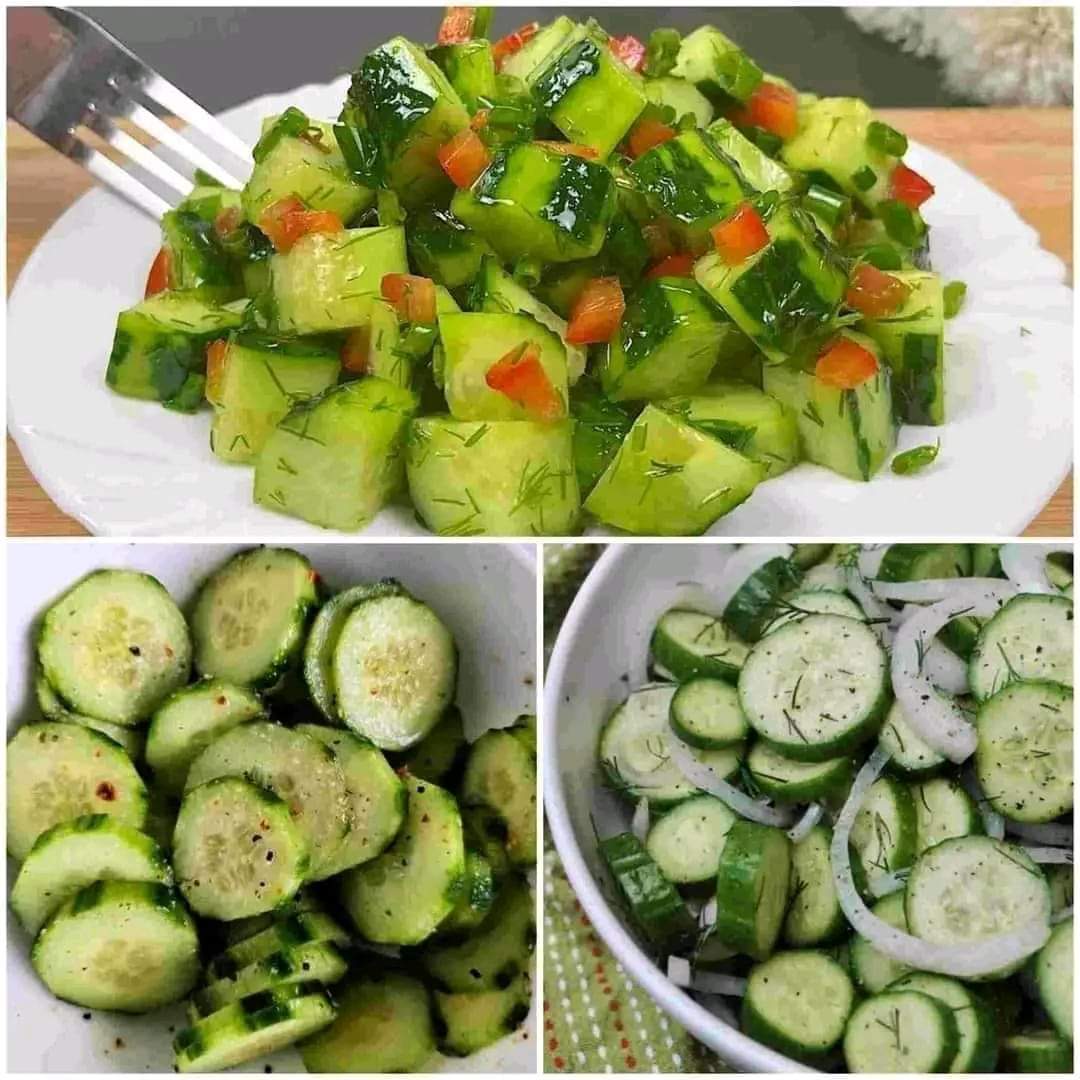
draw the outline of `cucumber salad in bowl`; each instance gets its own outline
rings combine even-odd
[[[646,43],[564,15],[489,41],[490,8],[450,8],[429,47],[396,36],[360,59],[338,117],[313,118],[294,106],[265,119],[244,189],[225,188],[203,174],[191,195],[162,219],[162,242],[141,302],[120,314],[105,376],[112,391],[190,413],[211,406],[210,452],[222,462],[253,469],[252,496],[261,507],[331,529],[358,531],[405,494],[425,528],[444,536],[573,534],[588,526],[649,535],[702,534],[767,481],[806,461],[856,482],[870,481],[893,457],[899,424],[946,424],[944,320],[957,311],[965,288],[930,269],[927,227],[920,210],[935,188],[904,161],[908,140],[855,98],[820,98],[766,72],[717,29],[657,30]],[[934,461],[936,443],[893,458],[893,471],[910,474]]]
[[[28,939],[33,970],[53,995],[82,1009],[141,1014],[186,1000],[187,1026],[169,1027],[176,1070],[184,1072],[222,1071],[295,1045],[308,1072],[431,1072],[439,1053],[464,1058],[514,1032],[530,1013],[534,910],[528,875],[536,863],[535,724],[528,716],[503,729],[470,733],[454,703],[458,648],[438,614],[394,579],[365,582],[328,596],[308,558],[287,548],[241,550],[207,578],[186,618],[165,588],[148,573],[102,569],[79,580],[45,611],[36,640],[36,692],[41,717],[18,728],[7,747],[7,845],[17,865],[9,902]]]
[[[626,799],[623,830],[598,840],[603,863],[628,922],[670,979],[747,1036],[805,1065],[851,1072],[1072,1072],[1073,1051],[1073,614],[1071,549],[1034,545],[902,544],[879,546],[750,544],[735,550],[714,580],[682,584],[651,630],[650,657],[629,657],[633,690],[602,727],[596,755],[604,783]]]

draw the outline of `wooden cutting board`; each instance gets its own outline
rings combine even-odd
[[[1072,111],[1068,109],[987,109],[885,110],[881,115],[914,139],[943,152],[1009,199],[1024,219],[1038,231],[1043,245],[1072,267]],[[31,251],[51,224],[92,182],[81,170],[9,122],[7,157],[8,197],[8,281],[10,287]],[[83,526],[58,510],[34,479],[9,436],[7,469],[8,485],[7,521],[9,535],[87,535]],[[1072,479],[1071,475],[1027,530],[1027,535],[1058,536],[1073,535]]]

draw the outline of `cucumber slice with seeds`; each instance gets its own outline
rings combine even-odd
[[[308,864],[307,838],[300,825],[294,821],[287,804],[272,792],[240,778],[225,776],[189,790],[182,801],[174,835],[173,857],[179,888],[194,911],[203,916],[225,921],[270,911],[293,897],[303,881]]]
[[[910,725],[899,702],[893,701],[879,734],[879,741],[890,749],[891,755],[888,765],[890,769],[908,778],[919,778],[932,774],[943,766],[946,759],[923,740]]]
[[[147,736],[146,761],[154,773],[154,781],[173,796],[183,792],[188,770],[193,760],[219,735],[243,722],[266,718],[266,712],[259,697],[249,688],[215,679],[206,679],[176,691],[154,713]]]
[[[857,934],[852,938],[850,957],[852,973],[860,987],[869,994],[879,993],[913,969],[878,951],[868,940]],[[891,926],[907,932],[908,927],[904,909],[904,894],[902,890],[883,897],[871,909],[874,915]]]
[[[1071,1040],[1073,1036],[1073,919],[1069,918],[1054,928],[1049,939],[1038,954],[1034,962],[1035,984],[1039,1000],[1045,1012],[1061,1035]]]
[[[651,651],[655,661],[669,671],[676,680],[682,682],[696,676],[716,677],[735,682],[749,649],[719,618],[691,610],[673,609],[665,614],[658,622],[651,640]]]
[[[440,1050],[450,1056],[467,1057],[513,1032],[524,1022],[529,1013],[531,992],[529,978],[521,973],[506,989],[464,993],[446,993],[436,990],[433,995],[436,1013],[435,1029]]]
[[[853,760],[846,756],[815,762],[794,761],[777,751],[766,742],[758,741],[753,744],[747,759],[747,765],[751,778],[764,795],[784,803],[802,803],[824,799],[845,790],[850,785],[854,772]]]
[[[317,880],[334,863],[351,827],[351,812],[347,783],[333,751],[315,739],[271,722],[255,721],[230,730],[212,743],[190,766],[186,786],[188,791],[218,777],[239,776],[267,789],[286,802],[292,815],[308,842],[309,875]]]
[[[851,846],[859,855],[868,874],[872,878],[893,873],[910,866],[916,855],[917,833],[917,818],[912,794],[902,782],[888,775],[882,775],[870,787],[852,826],[850,837]]]
[[[20,869],[11,893],[11,906],[25,930],[35,936],[55,910],[83,888],[99,880],[144,881],[172,885],[172,871],[164,854],[156,843],[143,833],[105,814],[92,814],[59,824],[40,835]]]
[[[1072,1043],[1053,1031],[1043,1030],[1028,1030],[1011,1035],[1004,1039],[1001,1046],[1000,1065],[1004,1072],[1047,1074],[1072,1074],[1074,1070],[1074,1053]]]
[[[816,825],[801,841],[792,845],[789,893],[789,904],[782,928],[782,936],[786,944],[796,947],[818,946],[832,943],[847,934],[848,928],[833,879],[830,855],[831,831],[826,825]]]
[[[956,779],[941,777],[912,785],[911,791],[916,817],[916,854],[920,854],[946,839],[981,833],[983,828],[976,804]]]
[[[7,747],[7,814],[8,852],[19,861],[26,858],[39,836],[55,825],[89,814],[105,814],[136,829],[142,829],[147,819],[147,791],[132,762],[114,741],[90,729],[67,723],[46,722],[22,726]]]
[[[147,717],[160,701],[187,680],[192,654],[191,640],[185,620],[166,589],[150,575],[128,570],[102,570],[91,573],[66,592],[46,611],[38,638],[38,656],[43,673],[63,703],[82,715],[126,726],[135,725]]]
[[[486,805],[500,815],[507,827],[507,853],[512,864],[526,869],[535,866],[537,845],[536,822],[537,787],[536,758],[523,743],[508,731],[488,731],[473,744],[467,761],[460,794],[464,805]]]
[[[317,983],[306,983],[256,994],[226,1006],[178,1033],[172,1042],[178,1072],[219,1072],[257,1058],[266,1057],[327,1026],[334,1018],[336,1010],[326,992]]]
[[[43,717],[47,720],[70,723],[89,728],[107,736],[123,748],[133,760],[140,760],[144,755],[146,737],[143,731],[91,717],[87,717],[69,710],[60,699],[40,669],[35,672],[34,681],[35,699]]]
[[[312,911],[292,914],[278,920],[269,927],[233,944],[211,962],[207,969],[207,978],[212,981],[223,978],[233,978],[245,967],[281,951],[309,944],[328,942],[338,946],[347,946],[351,938],[332,917],[321,912]]]
[[[844,1038],[844,1054],[848,1069],[854,1073],[932,1073],[946,1071],[956,1054],[959,1043],[956,1022],[951,1011],[937,999],[921,992],[907,990],[886,992],[860,1004],[851,1015]]]
[[[718,907],[715,933],[725,944],[759,960],[769,956],[780,933],[788,898],[791,862],[791,845],[784,831],[747,821],[738,821],[730,828],[719,862],[716,892]]]
[[[701,795],[689,799],[674,807],[652,824],[644,847],[667,880],[676,884],[688,884],[711,881],[715,878],[728,832],[737,819],[737,815],[722,801],[710,795]]]
[[[195,925],[176,891],[160,883],[99,881],[82,889],[57,910],[37,937],[31,955],[33,966],[49,990],[59,998],[87,1007],[139,1014],[179,1000],[195,985],[199,972],[198,940]]]
[[[317,576],[306,558],[293,550],[281,548],[258,548],[238,553],[209,577],[198,594],[192,613],[192,629],[195,641],[195,666],[201,674],[259,688],[272,687],[300,653],[310,612],[317,601]]]
[[[858,604],[845,593],[827,589],[805,589],[793,593],[777,603],[780,612],[764,627],[763,635],[771,633],[790,622],[798,620],[806,614],[836,614],[863,621],[866,617]]]
[[[673,697],[670,708],[670,723],[675,734],[686,743],[704,749],[725,749],[742,743],[747,737],[749,726],[740,706],[737,691],[728,681],[712,678],[698,677],[682,684]]]
[[[418,742],[434,727],[453,698],[457,669],[456,649],[451,633],[429,607],[405,594],[368,599],[353,609],[343,625],[333,655],[333,677],[339,714],[346,726],[384,750],[403,750]]]
[[[496,893],[496,884],[491,864],[485,856],[474,851],[467,851],[465,863],[466,885],[454,908],[438,927],[439,936],[457,937],[479,927],[485,920],[493,904]]]
[[[759,567],[741,584],[724,609],[724,620],[739,637],[750,644],[758,641],[766,632],[769,626],[785,608],[779,598],[798,587],[802,575],[797,566],[787,558],[775,557]]]
[[[298,724],[294,730],[320,741],[334,752],[345,779],[350,810],[351,827],[335,859],[321,871],[320,877],[329,877],[374,858],[388,846],[401,828],[406,812],[407,796],[405,786],[378,749],[348,732],[312,724]]]

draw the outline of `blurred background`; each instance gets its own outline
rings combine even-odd
[[[1069,7],[1003,8],[787,8],[603,8],[601,22],[612,35],[632,33],[644,39],[656,26],[671,26],[684,32],[709,22],[728,34],[765,68],[823,95],[861,96],[879,107],[923,107],[992,104],[1063,105],[1072,101],[1072,13]],[[434,39],[442,8],[371,7],[207,8],[153,6],[84,9],[151,65],[214,111],[264,93],[285,90],[306,82],[324,82],[353,68],[364,53],[396,33],[424,42]],[[592,8],[503,8],[496,10],[493,36],[501,36],[528,20],[547,21],[562,11],[576,11],[579,17],[598,13]]]

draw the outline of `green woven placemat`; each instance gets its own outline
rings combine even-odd
[[[728,1072],[730,1068],[664,1013],[645,992],[636,985],[598,937],[573,892],[556,852],[546,839],[544,874],[544,982],[543,1027],[545,1072],[586,1073],[618,1072],[677,1073]],[[601,545],[545,545],[545,647],[549,656],[561,622],[584,578],[603,549]]]

